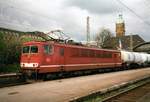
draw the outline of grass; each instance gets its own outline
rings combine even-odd
[[[20,65],[18,64],[12,64],[8,65],[0,65],[0,73],[14,73],[19,72],[20,68]]]

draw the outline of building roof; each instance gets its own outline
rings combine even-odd
[[[111,39],[104,42],[104,46],[102,47],[109,49],[118,49],[119,45],[119,39],[121,41],[122,49],[130,50],[130,43],[131,39],[130,41],[131,37],[132,36],[128,35],[127,36],[113,37]],[[132,35],[133,43],[133,47],[141,43],[142,43],[146,42],[138,35]]]
[[[143,43],[142,43],[138,45],[133,48],[133,51],[140,52],[146,52],[150,54],[150,42],[145,42]]]

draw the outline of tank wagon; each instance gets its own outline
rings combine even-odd
[[[21,58],[20,64],[22,73],[26,76],[30,76],[31,77],[35,76],[44,75],[44,76],[48,74],[67,72],[67,73],[83,71],[95,70],[112,69],[123,68],[130,65],[131,64],[146,65],[146,63],[150,62],[150,55],[148,54],[143,53],[131,52],[115,50],[111,50],[95,48],[91,48],[83,46],[72,45],[68,44],[63,44],[55,42],[38,42],[30,41],[32,42],[27,42],[23,44]]]
[[[150,60],[150,54],[143,53],[133,52],[125,51],[121,51],[121,58],[123,62],[121,63],[125,64],[125,65],[130,67],[131,65],[134,66],[138,67],[139,66],[147,66],[149,64]]]

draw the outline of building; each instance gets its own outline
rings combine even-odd
[[[120,13],[117,19],[116,26],[116,36],[111,38],[109,39],[111,40],[104,41],[104,45],[103,48],[112,49],[120,49],[120,44],[121,46],[121,48],[127,50],[133,50],[134,47],[142,43],[146,43],[145,42],[139,35],[125,35],[125,24],[123,18],[121,14]]]
[[[130,35],[129,35],[125,36],[113,37],[111,39],[104,42],[104,45],[106,45],[102,48],[113,49],[118,49],[120,44],[119,41],[120,40],[122,47],[122,49],[129,50],[131,50],[131,39],[132,41],[132,45],[133,47],[137,45],[146,42],[138,35],[132,35],[132,36],[132,40]]]
[[[118,19],[117,17],[116,28],[116,37],[126,36],[125,35],[125,24],[123,18],[121,14],[120,13]]]

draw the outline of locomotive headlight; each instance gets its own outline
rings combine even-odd
[[[23,67],[38,67],[40,65],[37,63],[21,63],[20,66]]]
[[[38,63],[34,63],[33,66],[34,67],[38,67]]]
[[[33,67],[35,67],[35,64],[33,64]]]
[[[20,63],[20,66],[23,67],[26,65],[24,63]]]

